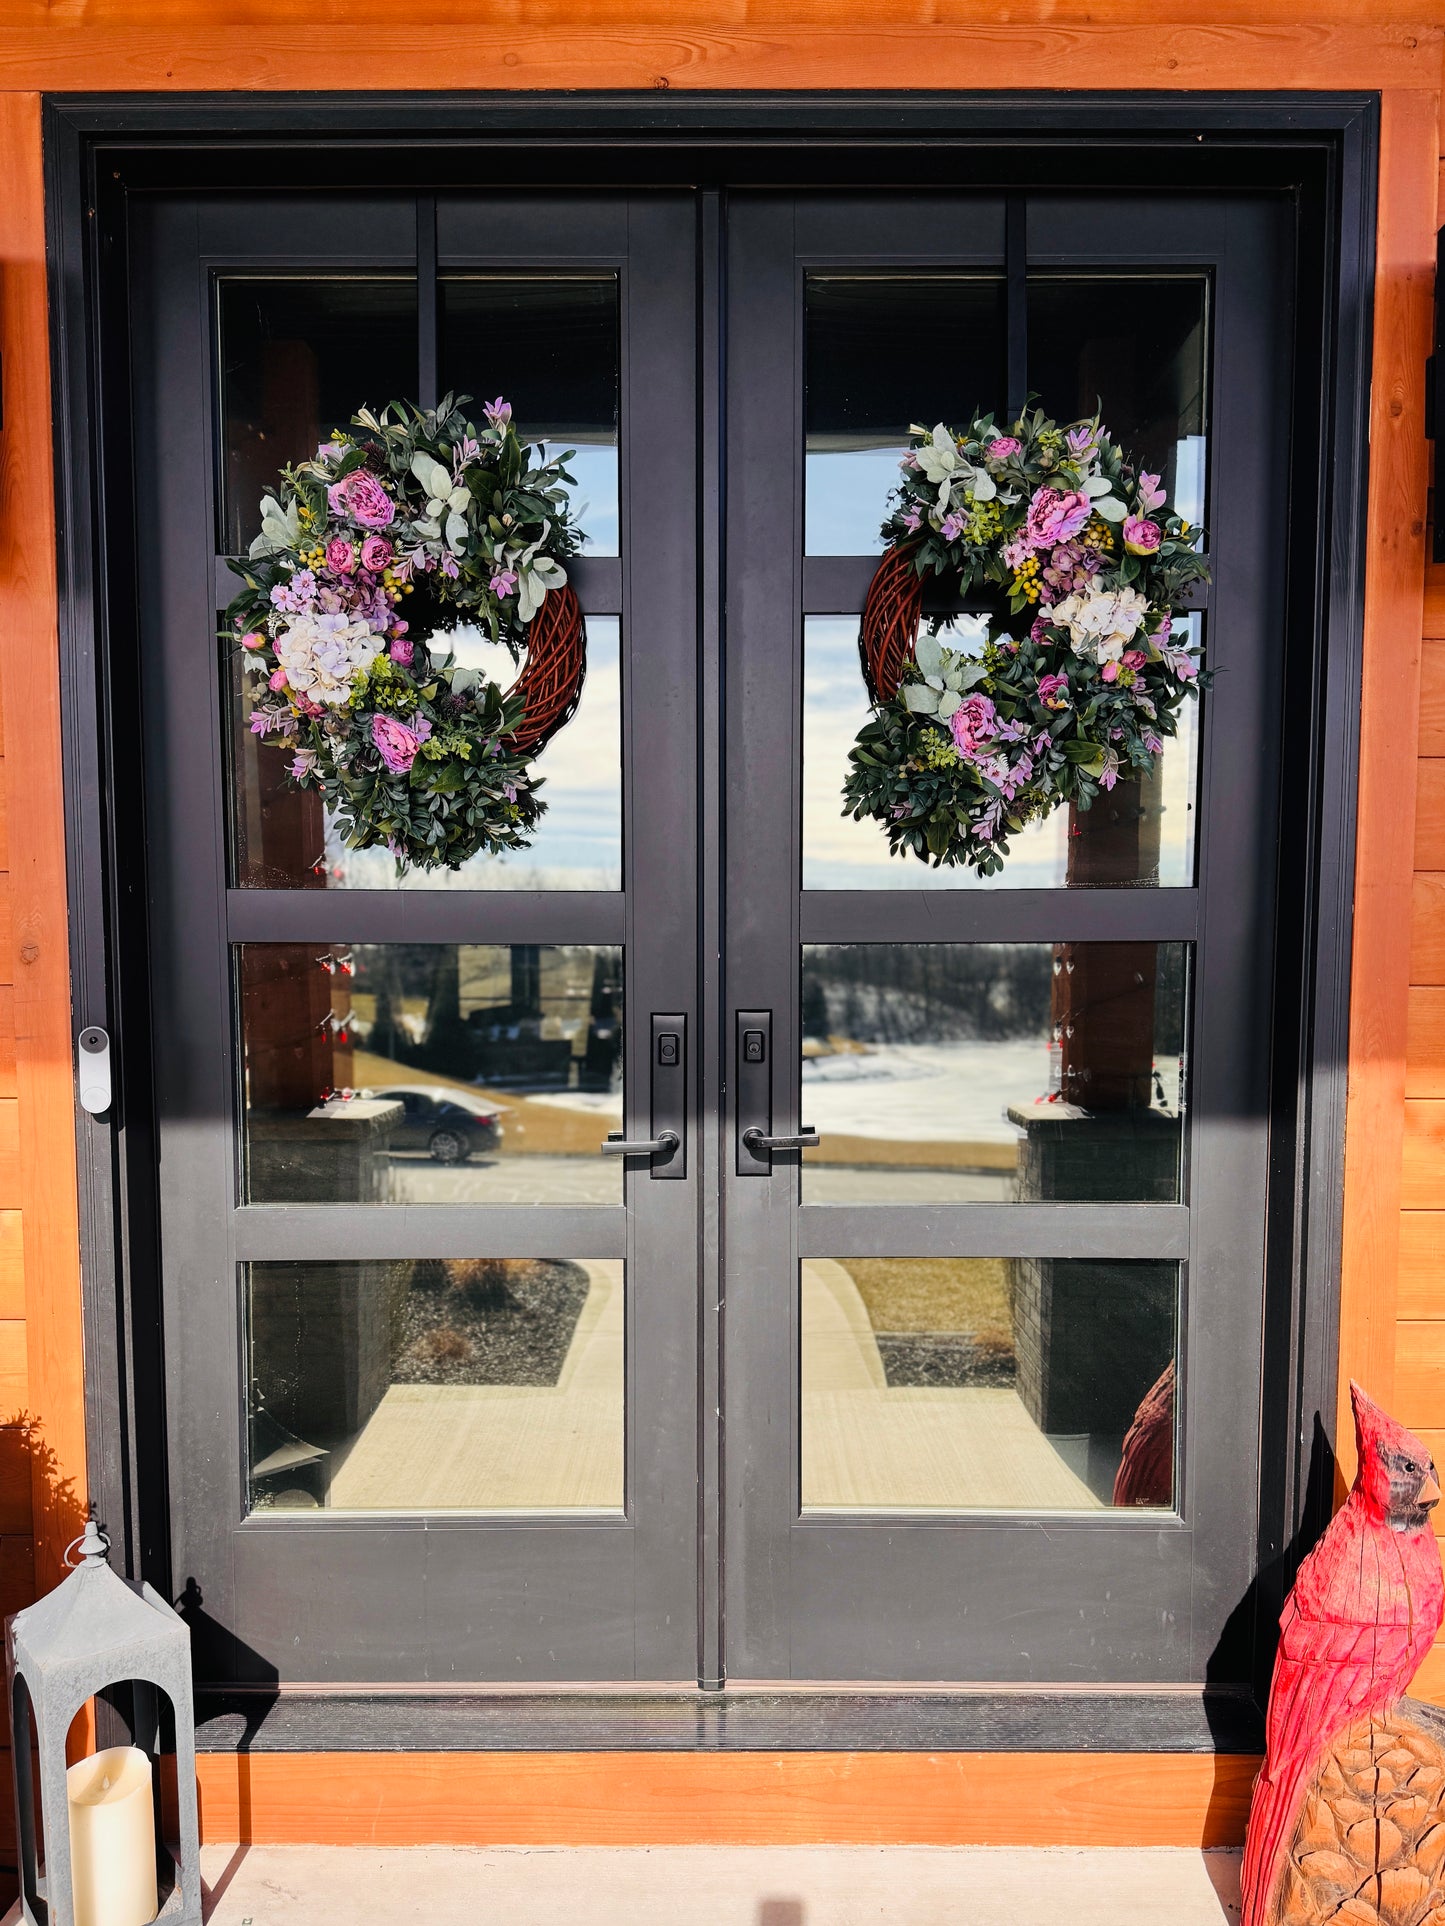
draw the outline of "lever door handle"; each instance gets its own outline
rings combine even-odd
[[[754,1156],[777,1150],[818,1146],[821,1142],[821,1136],[806,1125],[802,1125],[798,1134],[773,1136],[766,1134],[756,1126],[744,1130],[741,1139]]]
[[[676,1153],[681,1141],[679,1134],[670,1128],[660,1132],[656,1138],[645,1140],[626,1140],[621,1133],[612,1133],[600,1147],[601,1154],[613,1156],[643,1155],[670,1158]]]

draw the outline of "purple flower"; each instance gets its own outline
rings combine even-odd
[[[1044,485],[1037,490],[1029,506],[1023,536],[1030,549],[1053,548],[1067,541],[1081,529],[1088,520],[1091,510],[1089,498],[1077,490],[1059,491]]]
[[[306,746],[298,749],[292,761],[288,766],[288,772],[293,779],[299,781],[303,780],[313,772],[318,760],[317,751]]]
[[[1163,750],[1163,743],[1158,734],[1152,731],[1145,731],[1142,738],[1145,749],[1152,755],[1159,756]]]
[[[459,475],[461,470],[469,463],[480,458],[481,452],[481,444],[474,436],[464,436],[456,448],[454,456],[454,472]]]
[[[1013,436],[996,436],[986,444],[984,452],[988,458],[998,461],[1003,461],[1019,452],[1022,444],[1019,439]]]
[[[1139,502],[1146,512],[1151,514],[1163,507],[1167,498],[1166,493],[1160,485],[1161,477],[1157,474],[1145,472],[1138,477],[1137,491]]]
[[[503,793],[509,803],[516,803],[518,791],[515,784],[511,782],[507,782],[503,784]]]
[[[499,569],[490,578],[489,587],[491,592],[500,597],[504,597],[512,593],[517,588],[518,576],[515,571],[508,569]]]
[[[1162,540],[1162,531],[1158,523],[1149,519],[1131,516],[1126,518],[1123,527],[1124,544],[1129,553],[1140,556],[1155,554],[1159,548]]]
[[[408,726],[394,717],[378,713],[371,718],[372,739],[386,766],[393,773],[401,774],[409,771],[421,746],[431,734],[431,722],[424,717],[418,717],[414,726]]]
[[[1107,749],[1104,764],[1098,778],[1101,787],[1107,791],[1112,791],[1118,781],[1119,771],[1119,761],[1117,753],[1112,749]]]
[[[458,578],[460,573],[459,566],[454,557],[449,553],[442,557],[440,564],[441,572],[450,579],[454,580]]]
[[[1037,687],[1040,700],[1044,707],[1056,711],[1064,709],[1068,705],[1069,683],[1066,674],[1051,673],[1040,677]]]
[[[921,525],[921,510],[915,505],[909,508],[903,517],[903,526],[908,533],[916,533]]]
[[[1031,626],[1030,633],[1030,639],[1036,644],[1041,643],[1045,640],[1051,625],[1051,614],[1046,609],[1036,616]]]
[[[333,513],[349,516],[364,527],[379,529],[389,527],[395,518],[395,505],[380,480],[364,469],[356,469],[328,489],[328,500]]]
[[[1088,458],[1098,446],[1101,430],[1092,423],[1081,423],[1069,429],[1065,437],[1067,449],[1072,460],[1080,462]]]
[[[304,568],[292,574],[288,582],[275,584],[271,589],[269,598],[275,608],[289,613],[300,613],[310,608],[315,600],[316,582],[313,572]]]
[[[498,428],[507,426],[512,420],[512,405],[499,396],[495,400],[484,404],[484,415],[490,426]]]
[[[390,659],[401,668],[410,668],[414,658],[414,644],[403,637],[397,637],[390,642],[389,651]]]
[[[296,719],[286,710],[273,710],[257,709],[252,712],[249,725],[250,732],[261,738],[274,733],[293,735],[297,730]]]
[[[965,697],[950,719],[950,728],[957,748],[961,754],[972,759],[979,755],[985,744],[993,740],[997,732],[997,714],[994,703],[986,696],[976,692]]]
[[[940,528],[940,534],[945,541],[951,543],[958,540],[963,530],[963,520],[957,513],[950,513],[943,521]]]

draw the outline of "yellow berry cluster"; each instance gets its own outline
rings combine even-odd
[[[409,581],[399,584],[393,570],[388,567],[383,573],[382,580],[383,586],[393,604],[400,600],[401,596],[412,594],[414,585]]]
[[[959,759],[951,734],[930,727],[923,732],[924,740],[918,752],[918,764],[925,769],[940,769],[955,765]]]
[[[1040,595],[1040,586],[1038,578],[1041,566],[1036,555],[1030,555],[1019,565],[1014,574],[1010,590],[1013,595],[1022,596],[1030,602],[1037,602]]]
[[[996,540],[1002,532],[1002,511],[996,500],[979,504],[972,504],[964,532],[966,539],[973,545],[985,545]]]
[[[323,566],[325,561],[325,551],[323,546],[317,544],[310,549],[301,551],[301,559],[306,567],[314,569]]]
[[[1106,552],[1113,549],[1115,542],[1114,534],[1108,523],[1095,513],[1091,515],[1080,536],[1080,540],[1083,546],[1097,551]]]

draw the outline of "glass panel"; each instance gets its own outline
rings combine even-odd
[[[219,290],[222,443],[221,550],[242,555],[259,529],[259,502],[285,465],[307,458],[364,403],[375,407],[416,393],[418,325],[415,281],[411,278],[245,278],[222,279]]]
[[[1132,884],[1187,886],[1193,883],[1199,697],[1189,699],[1180,710],[1178,735],[1168,740],[1147,782],[1124,782],[1087,812],[1061,811],[1011,837],[1003,871],[985,880],[966,867],[935,868],[912,857],[891,857],[883,826],[870,820],[856,821],[842,814],[842,790],[849,752],[871,712],[859,662],[857,620],[851,617],[813,616],[804,619],[803,778],[803,887],[811,889],[979,889],[1081,887]],[[1187,634],[1189,647],[1199,646],[1202,616],[1175,616],[1175,633]],[[984,617],[958,617],[957,632],[982,634]]]
[[[1180,943],[805,945],[802,976],[802,1112],[824,1141],[804,1154],[803,1195],[811,1203],[910,1202],[1175,1201],[1180,1193],[1188,946]]]
[[[1100,410],[1115,439],[1144,465],[1160,473],[1171,507],[1191,523],[1204,522],[1207,413],[1208,282],[1203,275],[1030,274],[1028,288],[1028,381],[1048,413],[1062,423]]]
[[[1001,274],[916,274],[901,276],[809,276],[806,285],[806,426],[805,553],[820,555],[879,553],[887,494],[896,484],[910,424],[965,421],[978,406],[1003,408],[1005,387],[1005,284]]]
[[[622,888],[620,625],[617,618],[592,616],[587,620],[587,673],[577,711],[538,760],[547,807],[529,849],[502,856],[477,855],[456,870],[412,871],[398,879],[394,861],[385,849],[348,850],[316,790],[298,790],[285,778],[290,752],[249,732],[250,705],[264,685],[243,675],[239,651],[230,650],[231,772],[235,881],[240,888],[613,889]],[[452,630],[446,639],[461,662],[510,685],[518,673],[505,649],[486,640],[474,627]]]
[[[246,1266],[249,1508],[253,1509],[425,1512],[452,1510],[621,1510],[624,1500],[624,1268],[618,1261],[471,1258],[259,1263]]]
[[[621,1203],[620,1161],[601,1157],[599,1145],[622,1121],[622,953],[618,948],[579,946],[412,944],[325,946],[314,944],[241,945],[238,978],[243,1057],[244,1197],[250,1203]]]
[[[1179,1266],[1169,1262],[978,1257],[805,1260],[801,1268],[802,1504],[812,1510],[1084,1512],[1113,1507],[1173,1507],[1175,1454],[1174,1368]]]
[[[548,443],[550,452],[576,449],[569,469],[576,481],[573,499],[587,537],[584,553],[611,556],[619,554],[619,468],[618,445],[619,350],[618,287],[616,275],[510,275],[447,276],[440,282],[441,388],[484,400],[500,394],[512,404],[517,425],[528,441]]]

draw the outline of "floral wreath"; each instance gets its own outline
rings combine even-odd
[[[869,588],[859,647],[874,713],[850,753],[843,814],[884,824],[891,853],[992,875],[1002,868],[1010,836],[1068,803],[1087,810],[1101,790],[1148,773],[1177,727],[1178,710],[1204,679],[1196,652],[1172,638],[1173,614],[1186,584],[1209,579],[1198,549],[1202,533],[1166,509],[1159,476],[1138,469],[1094,417],[1062,429],[1035,408],[1004,430],[980,413],[961,434],[940,423],[930,431],[916,426],[882,533],[889,546]],[[929,574],[954,576],[963,595],[983,589],[1007,598],[1007,611],[990,616],[987,641],[949,646],[941,638],[952,618],[934,618],[920,635],[923,582]]]
[[[462,414],[468,397],[448,397],[433,411],[394,401],[378,415],[364,408],[309,460],[283,470],[279,488],[261,502],[261,528],[246,557],[229,562],[245,584],[226,612],[228,640],[238,638],[247,671],[265,680],[250,706],[251,733],[293,752],[287,773],[296,787],[319,790],[350,848],[387,847],[399,868],[455,868],[476,853],[523,849],[544,809],[531,760],[575,710],[586,664],[584,620],[563,566],[583,542],[569,506],[567,454],[548,459],[518,439],[508,402],[486,403],[480,429]],[[474,623],[526,664],[507,691],[428,640],[459,621]]]

